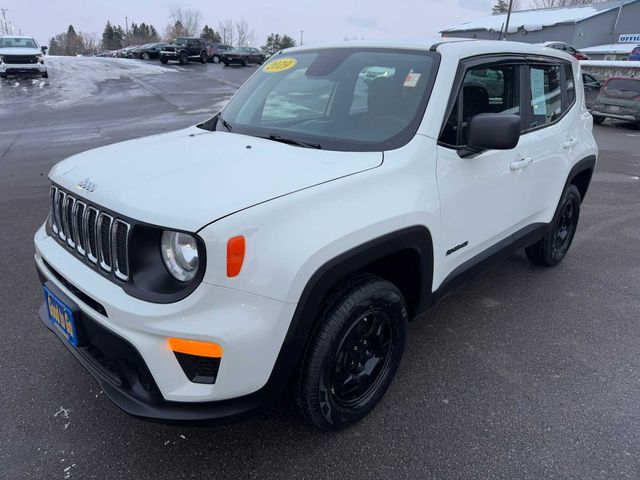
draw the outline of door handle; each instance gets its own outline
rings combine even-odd
[[[579,143],[579,140],[577,139],[572,139],[565,141],[562,145],[563,149],[569,149],[575,146]]]
[[[510,167],[511,170],[517,170],[525,168],[532,164],[533,160],[531,157],[527,157],[520,160],[515,161],[511,162]]]

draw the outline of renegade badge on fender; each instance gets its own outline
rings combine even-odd
[[[97,380],[111,400],[131,415],[165,421],[230,421],[272,406],[290,386],[303,419],[324,430],[338,430],[363,418],[382,399],[401,363],[409,322],[455,286],[493,262],[523,247],[533,263],[550,267],[562,261],[570,247],[598,154],[577,61],[563,52],[521,43],[441,40],[435,44],[383,46],[352,42],[331,46],[295,48],[279,52],[257,70],[219,114],[192,128],[103,147],[68,158],[51,169],[49,218],[35,236],[35,260],[44,289],[40,319]]]

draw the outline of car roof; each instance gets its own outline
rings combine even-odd
[[[501,54],[505,53],[514,54],[551,56],[566,60],[570,60],[574,58],[562,51],[548,48],[540,45],[519,42],[490,40],[480,40],[450,37],[425,40],[424,42],[388,42],[354,41],[337,43],[310,45],[283,50],[288,53],[296,53],[311,50],[342,48],[387,48],[412,50],[437,51],[445,55],[457,56],[461,58],[489,54]]]

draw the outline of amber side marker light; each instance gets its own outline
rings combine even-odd
[[[227,247],[227,276],[231,278],[240,274],[245,254],[245,246],[246,244],[244,236],[237,236],[228,240]]]
[[[223,356],[223,348],[216,343],[203,341],[174,338],[169,338],[168,343],[170,348],[173,352],[202,357],[219,358]]]

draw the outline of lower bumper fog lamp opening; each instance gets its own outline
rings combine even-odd
[[[169,338],[168,343],[183,371],[187,377],[191,382],[205,384],[214,384],[216,380],[222,355],[222,347],[214,343],[191,340],[173,338]]]

